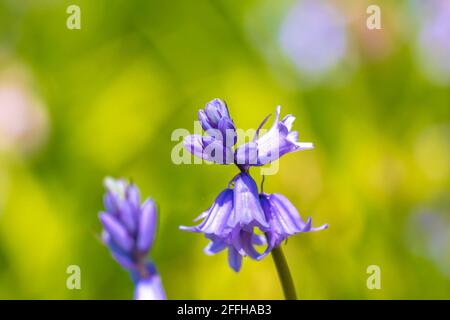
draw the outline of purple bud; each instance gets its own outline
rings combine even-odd
[[[213,128],[210,123],[208,117],[205,112],[205,110],[201,109],[198,113],[198,118],[202,126],[203,130],[207,131],[208,130],[213,129]]]
[[[117,203],[118,201],[117,197],[111,192],[109,191],[104,195],[103,199],[104,205],[107,212],[111,214],[116,215],[118,214],[118,207]]]
[[[222,139],[226,146],[230,146],[230,147],[235,145],[237,141],[237,136],[236,129],[234,124],[231,120],[230,118],[223,118],[219,121],[218,128],[221,133]]]
[[[135,209],[138,209],[140,206],[141,202],[140,198],[140,194],[139,190],[136,185],[132,184],[126,188],[125,195],[126,199],[133,205]]]
[[[139,223],[139,228],[137,238],[137,249],[141,252],[146,253],[150,248],[153,242],[155,236],[156,226],[156,208],[154,203],[152,199],[147,199],[145,203],[142,206],[140,218]]]
[[[119,201],[118,205],[119,211],[119,218],[120,220],[127,229],[130,234],[133,234],[136,230],[138,222],[136,218],[136,209],[135,209],[133,204],[128,201],[124,199]]]
[[[128,233],[125,227],[115,218],[111,215],[106,213],[100,213],[100,219],[105,229],[111,237],[115,244],[117,244],[123,251],[130,252],[133,248],[133,244],[134,246],[133,240]]]

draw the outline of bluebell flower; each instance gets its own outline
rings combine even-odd
[[[259,166],[267,164],[279,158],[287,153],[302,150],[308,150],[313,148],[313,144],[309,142],[298,142],[298,131],[292,131],[292,127],[295,120],[295,116],[288,114],[281,121],[279,120],[281,108],[279,105],[276,109],[276,115],[274,123],[267,133],[260,137],[258,133],[269,117],[265,118],[257,130],[253,141],[240,146],[236,149],[235,162],[239,165],[247,168],[250,166]]]
[[[184,145],[186,149],[196,156],[208,161],[220,164],[232,164],[234,161],[233,147],[237,141],[237,136],[234,123],[230,116],[227,105],[221,99],[214,99],[206,104],[206,107],[198,111],[198,118],[206,135],[188,135],[184,140]]]
[[[280,194],[271,194],[259,193],[257,185],[249,173],[250,166],[261,166],[277,159],[287,153],[302,150],[313,149],[313,143],[298,141],[298,132],[291,130],[295,117],[287,114],[280,122],[280,107],[277,107],[275,120],[270,130],[260,137],[258,133],[269,117],[264,119],[257,130],[253,141],[240,146],[235,150],[234,161],[221,162],[213,161],[219,163],[235,163],[241,172],[228,183],[228,187],[219,194],[210,208],[198,216],[194,221],[202,220],[200,224],[192,227],[180,226],[181,230],[203,233],[210,242],[204,251],[208,255],[212,255],[227,249],[229,266],[236,272],[240,270],[243,257],[247,256],[258,261],[263,258],[290,236],[302,232],[324,230],[328,225],[312,228],[310,217],[305,223],[301,218],[298,212],[289,200]],[[218,148],[219,153],[226,153],[227,157],[235,141],[230,145],[223,144],[223,140],[208,135],[204,136],[193,135],[186,138],[184,146],[195,155],[208,160],[212,159],[211,153],[206,150],[211,145],[223,146],[226,150]],[[221,119],[230,119],[228,110],[221,100],[215,99],[205,109],[200,111],[199,117],[205,130],[215,129],[219,128]],[[254,247],[266,245],[265,250],[259,251]]]
[[[105,178],[105,184],[107,191],[104,197],[104,201],[105,211],[100,213],[99,217],[104,229],[102,233],[102,240],[109,249],[114,259],[125,269],[130,272],[136,287],[135,292],[135,299],[142,299],[151,298],[154,299],[165,299],[165,295],[160,278],[153,263],[147,257],[154,241],[156,230],[156,207],[154,201],[149,197],[141,204],[139,189],[134,184],[130,184],[123,179],[117,180],[110,178]]]
[[[318,231],[328,228],[327,223],[319,227],[312,227],[312,221],[310,216],[306,222],[302,219],[294,205],[284,196],[280,194],[272,194],[260,193],[260,201],[267,220],[270,226],[269,231],[266,232],[269,252],[272,248],[277,247],[290,236],[299,233],[313,231]]]
[[[258,190],[256,184],[249,174],[245,173],[240,173],[229,182],[235,185],[233,189],[228,188],[221,192],[215,200],[212,206],[195,220],[204,219],[198,226],[190,227],[179,227],[184,230],[202,233],[212,242],[205,249],[205,253],[209,255],[214,254],[228,248],[229,265],[234,271],[239,271],[242,261],[242,257],[247,256],[257,260],[261,259],[264,255],[259,253],[254,247],[254,245],[262,245],[265,239],[254,233],[256,227],[263,232],[269,230],[269,224],[266,219],[258,197]]]

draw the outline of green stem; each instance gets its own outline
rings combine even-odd
[[[295,288],[293,281],[286,259],[280,246],[275,248],[271,251],[272,255],[278,274],[283,289],[284,295],[286,300],[297,300]]]

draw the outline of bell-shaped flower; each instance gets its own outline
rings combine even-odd
[[[188,231],[203,233],[211,242],[204,251],[208,254],[213,254],[228,248],[229,265],[234,270],[238,272],[241,266],[242,257],[247,256],[259,260],[265,255],[258,252],[253,246],[265,243],[263,237],[255,234],[255,228],[259,228],[262,232],[269,231],[269,224],[266,219],[260,203],[256,184],[248,173],[241,172],[229,183],[234,183],[233,189],[227,188],[219,194],[210,208],[199,216],[196,220],[204,219],[198,226],[190,227],[181,226],[180,229]]]
[[[327,223],[319,227],[312,227],[312,219],[309,217],[306,222],[301,218],[297,210],[291,202],[284,196],[280,194],[272,194],[260,193],[260,201],[266,218],[269,223],[270,227],[266,233],[268,241],[268,249],[269,251],[275,247],[277,247],[290,236],[297,233],[322,230],[328,228]]]
[[[295,117],[291,115],[286,115],[281,121],[279,120],[281,107],[279,105],[276,109],[276,115],[274,123],[267,133],[259,137],[259,132],[269,117],[265,118],[257,130],[253,141],[245,144],[238,147],[235,153],[235,162],[242,167],[247,168],[251,166],[259,166],[267,164],[279,158],[287,153],[302,150],[313,149],[313,144],[309,142],[298,142],[298,131],[292,131],[292,127]]]

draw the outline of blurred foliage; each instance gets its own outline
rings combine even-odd
[[[266,178],[265,191],[284,193],[297,207],[303,217],[311,215],[315,224],[329,223],[329,230],[292,237],[285,250],[300,297],[308,299],[450,298],[450,227],[444,229],[444,249],[432,257],[427,254],[429,247],[415,241],[432,236],[433,230],[417,239],[410,226],[412,216],[423,211],[440,216],[449,227],[449,123],[450,89],[427,81],[417,65],[414,54],[414,21],[409,21],[405,1],[382,2],[384,28],[377,37],[388,40],[389,50],[376,59],[364,47],[366,8],[360,1],[334,1],[349,17],[348,30],[351,41],[346,61],[328,81],[311,84],[299,77],[287,61],[279,58],[275,40],[279,18],[293,2],[227,1],[112,1],[0,0],[0,71],[19,64],[29,76],[29,89],[44,102],[48,118],[49,133],[46,141],[31,154],[12,149],[0,152],[0,299],[128,299],[132,297],[132,284],[127,274],[112,259],[97,237],[101,229],[97,214],[102,208],[103,176],[130,177],[140,186],[143,195],[153,197],[159,204],[159,231],[151,256],[157,265],[170,299],[280,299],[282,294],[271,257],[257,263],[246,258],[241,272],[236,274],[227,266],[225,253],[208,258],[201,252],[207,241],[200,236],[179,231],[178,226],[187,224],[210,204],[236,172],[233,166],[176,165],[171,162],[171,151],[177,142],[171,141],[171,132],[178,127],[192,130],[197,110],[214,97],[226,99],[237,127],[253,128],[280,103],[282,112],[296,114],[301,141],[314,141],[315,150],[286,155],[281,161],[278,174]],[[82,290],[66,289],[66,267],[72,264],[81,266]],[[368,290],[366,268],[373,263],[381,267],[381,290]],[[68,30],[66,9],[72,3],[81,7],[81,30]]]

